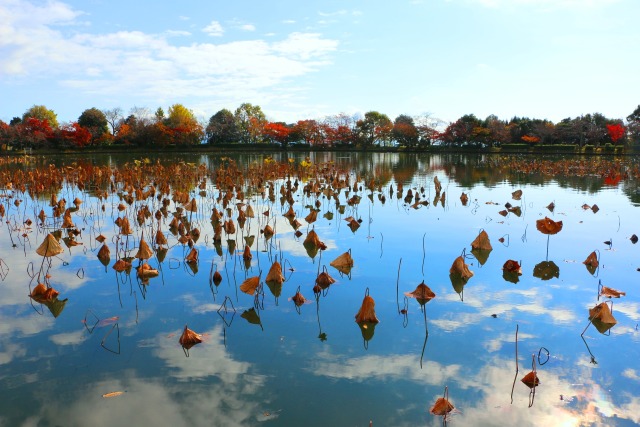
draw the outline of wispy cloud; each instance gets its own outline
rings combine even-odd
[[[224,31],[221,24],[217,21],[213,20],[209,25],[204,28],[203,29],[203,33],[204,32],[210,36],[213,36],[218,37],[223,35]]]
[[[191,36],[192,33],[188,31],[176,30],[168,30],[164,32],[168,36]]]

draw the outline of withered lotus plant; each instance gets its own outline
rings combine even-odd
[[[184,330],[179,340],[180,345],[187,350],[193,347],[193,346],[202,342],[202,336],[191,329],[190,330],[186,324]]]
[[[355,316],[356,323],[379,323],[378,319],[375,312],[375,302],[373,298],[369,295],[369,291],[367,287],[362,304],[359,310]]]

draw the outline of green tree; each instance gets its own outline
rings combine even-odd
[[[155,118],[156,122],[163,122],[165,119],[165,114],[163,109],[161,108],[163,107],[158,107],[158,108],[155,113]]]
[[[627,121],[627,126],[630,138],[633,145],[640,145],[640,104],[626,119]]]
[[[370,111],[365,114],[364,118],[358,121],[356,125],[360,142],[364,148],[378,144],[385,145],[390,141],[392,134],[393,124],[386,114],[383,114],[376,111]]]
[[[86,129],[90,132],[92,140],[94,143],[104,135],[108,133],[108,123],[105,114],[100,110],[96,108],[90,108],[82,112],[77,121],[78,125]]]
[[[25,121],[29,118],[34,118],[40,120],[46,120],[51,128],[54,129],[58,128],[59,126],[56,113],[54,111],[47,108],[43,105],[34,105],[25,112],[22,117],[22,121]]]
[[[237,143],[240,139],[240,131],[233,113],[225,108],[216,113],[210,118],[205,132],[207,141],[210,144],[220,144]]]
[[[261,138],[264,126],[267,122],[266,117],[259,106],[255,106],[249,103],[243,103],[236,109],[234,114],[240,133],[240,139],[242,143],[256,143],[261,142]]]

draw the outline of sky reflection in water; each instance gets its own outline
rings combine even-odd
[[[196,275],[182,263],[187,251],[173,240],[164,262],[150,261],[161,273],[145,287],[132,275],[113,272],[116,197],[108,198],[104,215],[97,201],[88,197],[73,218],[84,228],[80,245],[53,259],[51,283],[68,302],[57,319],[39,303],[33,309],[28,296],[29,262],[41,262],[35,251],[45,234],[35,228],[26,247],[9,245],[9,226],[1,231],[0,257],[11,268],[0,288],[0,425],[170,425],[174,426],[337,425],[440,425],[443,421],[427,412],[446,386],[456,410],[449,420],[452,425],[640,425],[640,371],[637,367],[640,312],[640,299],[633,293],[639,249],[628,238],[638,231],[632,188],[600,186],[591,178],[560,178],[551,180],[483,169],[475,157],[353,155],[353,178],[377,174],[387,201],[381,203],[378,191],[359,191],[361,202],[340,214],[332,200],[323,197],[314,229],[328,248],[311,259],[276,201],[270,223],[277,233],[268,243],[259,233],[266,220],[256,218],[236,234],[237,253],[230,256],[224,237],[221,257],[212,244],[209,218],[214,188],[210,185],[193,220],[203,233],[196,245],[201,254]],[[266,272],[277,255],[284,256],[286,281],[278,299],[266,286],[253,322],[248,318],[255,299],[237,290],[244,279]],[[599,282],[629,294],[613,303],[617,323],[606,336],[589,326],[582,341],[580,334],[588,324],[588,309],[596,305]],[[549,362],[537,367],[540,380],[533,406],[529,408],[529,389],[518,380],[531,369],[531,358],[543,348],[550,350]],[[368,287],[380,324],[362,331],[353,320]],[[462,253],[474,275],[459,293],[452,285],[448,271],[454,259]],[[399,179],[407,190],[422,192],[431,204],[415,210],[389,192],[389,185],[396,187]],[[488,233],[494,248],[483,265],[470,254],[470,243],[482,229]],[[437,296],[425,305],[426,318],[416,301],[403,296],[424,280]],[[315,301],[312,289],[317,271],[325,264],[336,282]],[[177,341],[185,325],[203,335],[204,342],[190,349],[187,358]],[[548,238],[536,230],[535,221],[546,216],[565,223],[561,232]],[[99,245],[92,239],[99,229],[113,249],[107,269],[95,259]],[[348,277],[327,264],[350,248],[356,264]],[[523,273],[516,284],[503,279],[501,267],[508,258],[521,262]],[[111,323],[91,330],[82,322],[89,309],[101,320],[117,316],[119,341]],[[298,194],[294,206],[305,236],[308,228],[303,219],[316,199]],[[558,276],[545,281],[532,275],[536,264],[552,260],[559,268]],[[256,235],[249,268],[245,271],[241,255],[243,236]],[[592,250],[599,250],[601,267],[592,276],[581,263]],[[433,177],[437,175],[447,196],[444,205],[434,205]],[[20,210],[9,210],[8,219],[38,211],[25,194]],[[515,331],[518,324],[519,371],[511,404],[511,392],[515,371]],[[223,282],[217,287],[208,285],[212,263],[222,274]],[[289,299],[298,288],[312,303],[297,307]],[[506,202],[522,207],[522,215],[498,215]],[[360,229],[352,233],[343,219],[349,215],[362,220]],[[257,216],[269,207],[260,196],[251,197]],[[80,191],[66,187],[60,195],[72,200]],[[524,198],[514,202],[510,193],[521,188]],[[323,154],[317,156],[343,164],[348,160]],[[581,207],[596,203],[601,208],[596,214]],[[217,159],[202,157],[187,161],[217,163]],[[103,393],[127,391],[118,397],[102,398]],[[470,196],[466,207],[459,199],[463,190]],[[554,213],[545,207],[554,200]],[[332,221],[321,216],[332,211]],[[408,308],[407,318],[397,310]]]

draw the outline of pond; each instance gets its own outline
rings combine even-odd
[[[256,155],[162,157],[125,159],[112,156],[37,158],[3,166],[3,225],[0,236],[0,426],[104,426],[135,425],[206,426],[277,426],[556,425],[640,425],[640,298],[636,291],[640,270],[640,247],[632,237],[639,232],[640,195],[637,181],[610,179],[591,173],[553,174],[515,170],[513,164],[541,159],[494,159],[484,156],[339,153]],[[446,389],[454,409],[445,417],[429,413]],[[436,296],[428,301],[410,296],[423,281]],[[472,250],[472,242],[484,231],[493,250]],[[179,343],[187,325],[203,342],[193,345]],[[450,271],[456,260],[474,274],[466,280]],[[266,278],[275,262],[281,264],[283,283]],[[131,260],[132,267],[119,272],[112,267],[118,260]],[[336,283],[316,285],[318,274],[326,272]],[[538,386],[520,381],[532,370],[537,374]],[[503,269],[509,259],[521,267],[520,273]],[[153,273],[143,277],[137,267],[144,262]],[[103,244],[111,250],[109,258],[97,258]],[[158,230],[167,238],[167,245],[155,244]],[[583,264],[593,251],[598,265]],[[304,244],[313,231],[320,242]],[[606,315],[601,320],[591,311],[595,306]],[[354,265],[339,264],[349,253]],[[625,293],[619,298],[606,298],[616,290]],[[30,180],[27,186],[9,180]],[[214,207],[221,220],[212,221]],[[122,229],[126,217],[132,230]],[[153,253],[144,255],[146,243]]]

